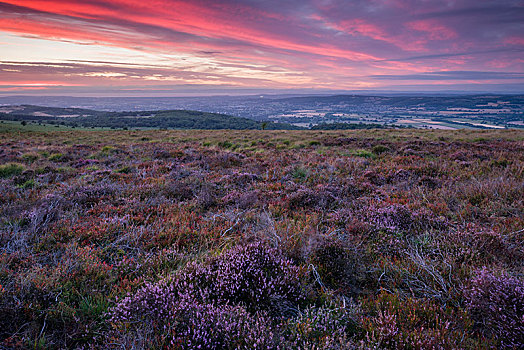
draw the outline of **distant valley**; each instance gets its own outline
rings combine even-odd
[[[301,128],[290,124],[274,122],[264,122],[221,114],[186,110],[170,110],[121,112],[101,111],[87,109],[48,107],[28,105],[0,106],[0,122],[18,122],[24,126],[28,124],[36,124],[42,126],[48,126],[78,128],[143,129],[233,129],[239,130],[252,129],[299,129]]]
[[[309,128],[320,125],[320,129],[329,124],[349,124],[345,128],[362,128],[362,126],[405,127],[452,130],[457,129],[479,129],[524,128],[524,95],[449,95],[428,96],[424,95],[410,96],[399,95],[393,96],[344,95],[326,96],[261,96],[166,97],[145,97],[139,98],[117,97],[47,97],[13,96],[0,98],[0,119],[13,119],[14,115],[32,116],[31,121],[37,120],[43,122],[53,117],[62,117],[58,121],[63,124],[75,123],[86,126],[129,127],[152,127],[218,129],[261,129],[263,124],[270,129]],[[29,105],[53,107],[48,109]]]

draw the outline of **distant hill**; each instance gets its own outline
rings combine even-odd
[[[413,95],[397,96],[364,95],[330,95],[326,96],[298,96],[279,99],[280,101],[299,106],[328,105],[344,104],[349,106],[352,105],[363,105],[384,106],[389,108],[396,107],[404,107],[424,106],[433,110],[437,110],[443,107],[447,108],[451,107],[470,108],[478,107],[478,105],[485,105],[485,108],[496,108],[496,106],[489,106],[489,103],[495,102],[499,99],[506,99],[510,105],[520,106],[524,105],[524,95],[462,95],[440,96]]]
[[[37,123],[61,125],[72,127],[85,127],[83,128],[107,127],[116,129],[129,128],[189,129],[233,129],[237,130],[254,129],[290,130],[303,128],[284,123],[262,122],[250,119],[223,114],[186,110],[135,111],[127,112],[113,112],[92,110],[88,109],[47,107],[28,105],[21,105],[17,106],[0,106],[0,120],[6,120],[30,123]]]

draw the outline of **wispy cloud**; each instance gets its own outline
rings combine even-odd
[[[447,87],[451,80],[475,80],[488,84],[497,80],[522,80],[524,41],[524,2],[517,0],[487,0],[480,3],[474,0],[420,2],[416,0],[359,0],[355,1],[315,0],[264,1],[246,0],[106,0],[53,0],[0,0],[0,40],[2,44],[2,80],[21,84],[31,78],[43,81],[60,76],[64,83],[85,84],[92,86],[151,84],[218,84],[246,87],[347,89],[387,87],[385,81],[410,80],[415,84],[422,80],[441,81]]]
[[[524,80],[524,73],[514,72],[504,72],[482,71],[442,71],[438,72],[429,72],[418,74],[381,75],[371,75],[370,78],[385,80],[438,80],[436,81],[444,80],[473,80],[477,81],[486,80]]]

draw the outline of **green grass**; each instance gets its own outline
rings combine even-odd
[[[22,184],[17,186],[18,188],[25,189],[29,189],[35,187],[35,183],[34,179],[31,179],[26,181]]]
[[[65,156],[61,153],[57,153],[50,155],[48,159],[50,161],[56,162],[57,161],[61,161],[64,157]]]
[[[32,153],[26,153],[22,155],[22,158],[26,161],[30,163],[31,163],[39,159],[40,158],[39,154],[31,152]]]
[[[25,169],[25,168],[22,164],[14,163],[6,163],[8,164],[0,165],[0,178],[6,178],[21,174]]]
[[[354,156],[371,159],[375,159],[376,158],[376,154],[370,151],[362,149],[358,149],[360,150],[354,150],[352,153]]]

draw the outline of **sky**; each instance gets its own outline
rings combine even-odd
[[[109,96],[133,95],[156,96],[255,92],[376,91],[474,91],[524,93],[524,1],[502,0],[310,0],[84,0],[0,0],[0,94],[53,94]]]

